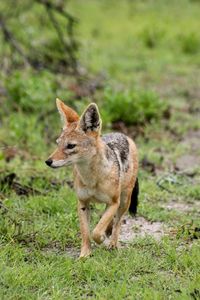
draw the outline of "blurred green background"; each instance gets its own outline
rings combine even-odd
[[[98,103],[102,113],[104,128],[109,128],[114,123],[121,121],[126,125],[145,125],[154,120],[159,120],[165,117],[169,117],[170,102],[177,101],[177,105],[187,99],[187,95],[199,80],[200,48],[200,39],[198,31],[200,23],[198,16],[200,10],[198,1],[71,1],[43,1],[9,1],[0,3],[1,21],[1,47],[0,51],[1,65],[0,91],[1,95],[1,124],[0,139],[4,144],[24,149],[32,154],[38,155],[46,151],[46,146],[53,142],[58,130],[58,116],[55,109],[55,98],[59,97],[72,106],[80,113],[87,103],[93,101]]]
[[[96,299],[199,299],[199,273],[200,263],[199,259],[200,167],[200,32],[200,0],[100,0],[15,0],[0,1],[0,229],[0,298],[5,299],[81,299],[86,297]],[[144,218],[151,225],[158,221],[166,228],[164,237],[158,242],[153,236],[145,237],[141,236],[117,253],[111,253],[102,248],[94,250],[94,257],[85,263],[74,260],[80,247],[80,240],[76,208],[76,196],[71,189],[72,183],[71,169],[65,168],[54,171],[47,167],[44,162],[55,147],[55,141],[61,131],[60,117],[54,104],[57,96],[80,114],[88,103],[97,102],[103,121],[103,131],[120,131],[134,138],[139,149],[140,163],[139,179],[141,188],[138,218]],[[94,223],[99,218],[95,212]]]

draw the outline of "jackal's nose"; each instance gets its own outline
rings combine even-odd
[[[51,165],[53,161],[52,159],[49,159],[44,162],[49,166],[51,166]]]

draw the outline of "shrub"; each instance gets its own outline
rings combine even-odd
[[[20,72],[18,71],[11,74],[6,80],[5,85],[8,95],[9,104],[11,109],[20,110],[26,112],[41,112],[41,110],[48,109],[51,107],[50,103],[54,101],[56,94],[57,85],[53,77],[50,73],[46,72],[41,72],[37,73],[33,72]]]
[[[140,36],[144,44],[147,48],[154,48],[158,46],[162,40],[165,33],[164,32],[164,31],[157,27],[153,26],[154,27],[150,26],[149,27],[144,29]]]
[[[122,121],[127,125],[136,124],[143,124],[152,120],[161,118],[163,114],[166,109],[166,104],[162,101],[160,99],[156,93],[149,91],[136,91],[138,90],[120,91],[116,92],[109,88],[105,89],[105,103],[103,112],[103,116],[106,120],[111,122]]]
[[[184,53],[189,54],[194,54],[198,52],[199,52],[200,48],[200,41],[199,36],[195,33],[191,33],[180,37],[181,48]]]

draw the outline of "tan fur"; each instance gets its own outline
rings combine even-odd
[[[56,101],[57,107],[59,112],[61,116],[62,122],[63,120],[64,125],[67,125],[67,123],[72,123],[79,120],[79,116],[78,115],[74,110],[67,106],[60,100],[57,97]]]
[[[119,177],[119,172],[118,167],[106,158],[106,146],[100,136],[101,119],[99,126],[94,130],[83,132],[81,125],[84,120],[84,115],[87,111],[84,112],[80,119],[75,111],[69,108],[61,101],[57,99],[57,105],[60,113],[65,123],[63,132],[58,140],[58,149],[49,157],[53,161],[51,167],[59,167],[63,165],[73,164],[74,168],[74,187],[79,200],[78,203],[78,211],[82,240],[81,252],[80,257],[88,256],[91,252],[89,222],[89,203],[94,202],[106,204],[106,210],[98,223],[92,233],[92,237],[96,243],[100,244],[104,241],[106,232],[113,227],[109,248],[117,248],[118,239],[122,217],[128,209],[130,204],[132,191],[136,180],[138,169],[138,158],[136,146],[132,140],[128,138],[129,149],[128,160],[128,170]],[[66,143],[76,143],[75,149],[66,149]],[[92,104],[95,109],[97,109],[95,104]],[[75,153],[72,155],[72,150]]]

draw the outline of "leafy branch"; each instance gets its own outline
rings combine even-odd
[[[13,17],[13,9],[12,7],[10,13],[5,14],[0,12],[0,29],[3,35],[4,42],[10,45],[12,52],[18,53],[18,54],[26,65],[28,65],[37,70],[40,69],[45,68],[53,72],[67,73],[71,73],[77,76],[79,72],[78,71],[77,57],[78,43],[75,37],[74,31],[74,27],[78,20],[74,17],[61,6],[63,5],[58,5],[48,0],[34,0],[33,3],[38,4],[43,6],[54,29],[58,40],[59,40],[61,47],[58,51],[60,51],[60,58],[54,61],[54,53],[46,54],[46,52],[43,53],[39,52],[38,54],[38,49],[34,48],[30,45],[27,51],[24,50],[25,46],[23,42],[19,40],[14,33],[9,27],[8,19]],[[65,18],[66,22],[65,31],[63,31],[60,21],[56,18],[56,14],[58,14]],[[22,4],[16,3],[19,9],[20,7],[19,14],[23,12],[23,8]]]

